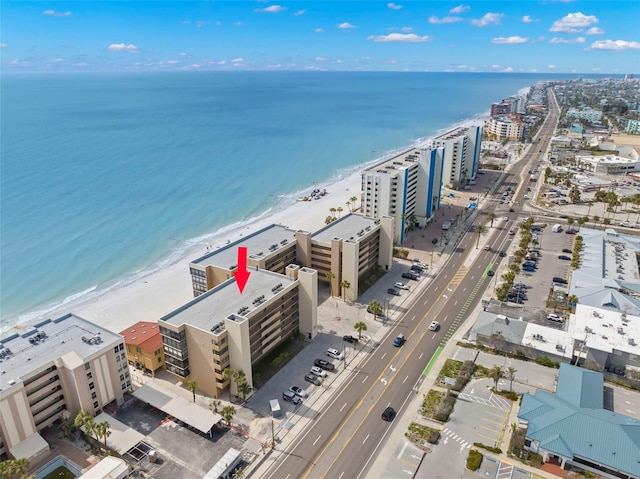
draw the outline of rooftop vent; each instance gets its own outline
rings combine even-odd
[[[288,243],[288,239],[285,239],[281,241],[280,244],[280,245],[284,245]]]

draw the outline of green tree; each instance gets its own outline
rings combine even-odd
[[[567,217],[567,222],[570,226],[571,225],[574,223],[574,219],[573,217],[569,217],[568,219]]]
[[[358,321],[360,322],[355,323],[354,328],[358,333],[358,340],[360,340],[362,335],[362,332],[367,330],[367,325],[362,321]]]
[[[349,198],[352,204],[351,209],[351,211],[355,211],[356,210],[356,206],[357,196],[353,196]]]
[[[74,425],[79,428],[83,429],[85,434],[89,436],[94,437],[96,428],[95,418],[92,416],[81,410],[79,411],[74,420]]]
[[[215,414],[219,414],[219,408],[221,404],[221,401],[217,400],[213,400],[211,404],[212,412]]]
[[[227,422],[227,426],[230,427],[234,416],[235,416],[236,410],[232,405],[228,405],[224,407],[223,407],[220,413],[223,419]]]
[[[336,211],[337,211],[335,207],[331,207],[330,209],[329,207],[330,214],[331,212],[331,217],[334,218],[336,217]]]
[[[246,400],[246,396],[251,393],[252,389],[252,387],[245,381],[240,383],[239,383],[237,387],[238,391],[241,395],[244,402]]]
[[[353,212],[351,204],[351,201],[349,200],[346,201],[346,206],[347,206],[350,213]]]
[[[488,376],[493,379],[495,387],[494,388],[497,393],[498,390],[498,381],[504,377],[504,371],[502,367],[495,364],[493,368],[489,370]]]
[[[346,293],[349,289],[351,287],[351,283],[350,282],[346,280],[342,280],[340,283],[340,286],[342,290],[343,294],[343,300],[346,301]]]
[[[512,385],[513,381],[515,378],[515,374],[517,371],[515,368],[510,366],[510,367],[507,368],[507,378],[509,379],[510,383],[510,391],[512,391]]]
[[[339,206],[336,209],[336,210],[338,214],[338,218],[342,217],[341,216],[341,212],[342,214],[343,208]]]
[[[334,296],[333,291],[333,279],[335,278],[335,274],[331,271],[327,271],[326,273],[325,271],[325,276],[329,283],[330,289],[330,293],[332,298]]]
[[[477,234],[477,240],[476,249],[480,248],[479,247],[479,241],[482,234],[485,230],[485,227],[481,225],[476,225],[475,227],[475,231]]]
[[[189,380],[186,387],[193,395],[193,401],[195,404],[196,396],[196,391],[198,388],[198,384],[196,381],[192,380],[190,382]]]
[[[104,440],[104,444],[105,450],[107,447],[107,439],[112,433],[110,430],[110,425],[108,421],[103,421],[99,423],[95,427],[97,439],[101,438]]]
[[[497,217],[495,213],[492,212],[487,215],[489,216],[487,216],[490,221],[490,227],[493,227],[493,223],[496,218]]]
[[[27,479],[26,473],[30,466],[30,461],[25,458],[20,458],[18,459],[8,460],[0,462],[0,478],[14,479],[13,478]],[[32,478],[35,476],[30,476],[28,477]]]
[[[378,300],[373,300],[369,303],[368,307],[368,311],[370,311],[373,315],[374,313],[374,320],[384,312],[384,308]]]

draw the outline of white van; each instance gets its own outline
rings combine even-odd
[[[552,232],[557,233],[561,232],[562,230],[562,225],[560,224],[555,224],[552,228]]]

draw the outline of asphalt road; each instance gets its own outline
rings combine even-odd
[[[514,221],[505,222],[498,218],[491,229],[488,244],[492,246],[491,252],[482,250],[468,268],[463,265],[469,252],[477,246],[477,236],[469,226],[442,271],[414,301],[407,311],[361,367],[355,370],[348,381],[300,438],[287,449],[284,459],[277,461],[263,477],[270,478],[355,478],[366,477],[368,467],[392,431],[393,423],[383,421],[379,415],[390,404],[401,414],[410,397],[419,392],[424,370],[440,345],[450,337],[482,297],[484,292],[494,278],[485,275],[498,259],[498,250],[507,248],[507,244],[514,237],[507,234]],[[558,120],[554,102],[550,102],[553,108],[526,156],[505,176],[493,195],[498,198],[506,188],[505,183],[521,184],[520,173],[540,160],[541,152],[545,152]],[[403,333],[408,339],[399,349],[391,344],[398,333]],[[514,196],[515,203],[520,206],[527,188],[519,188]],[[433,319],[440,321],[441,329],[435,333],[427,328]],[[517,213],[510,213],[510,219],[516,218]],[[484,223],[484,219],[476,218],[477,222]]]

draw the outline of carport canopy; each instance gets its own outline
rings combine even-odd
[[[219,414],[212,413],[210,409],[204,408],[172,392],[157,385],[153,382],[149,382],[142,387],[133,392],[134,397],[154,407],[204,433],[209,433],[212,427],[219,422],[222,418]]]
[[[116,451],[121,455],[123,455],[138,443],[144,439],[143,435],[134,429],[119,421],[113,417],[103,412],[94,418],[96,424],[105,421],[109,423],[109,429],[111,433],[107,438],[107,446]]]

